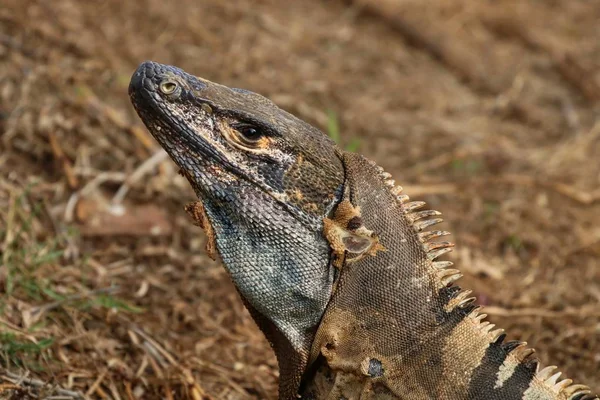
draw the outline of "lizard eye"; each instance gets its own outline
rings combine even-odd
[[[178,83],[170,80],[166,80],[162,82],[161,82],[159,87],[162,93],[168,95],[174,93],[178,87]]]
[[[242,141],[252,145],[258,143],[264,136],[263,132],[258,128],[252,125],[248,125],[244,124],[245,125],[239,125],[234,127],[239,134]]]
[[[267,133],[262,129],[254,124],[241,122],[242,123],[233,123],[226,129],[222,131],[225,137],[231,144],[240,149],[254,153],[262,153],[267,152],[271,143],[271,139]]]

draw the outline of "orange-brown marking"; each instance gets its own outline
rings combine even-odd
[[[271,143],[271,138],[270,138],[266,136],[261,137],[256,143],[256,148],[263,149],[267,149],[270,147]]]
[[[333,265],[338,268],[342,267],[345,253],[348,252],[354,256],[346,261],[351,262],[357,261],[368,255],[376,256],[377,251],[385,251],[384,246],[379,243],[379,237],[363,225],[355,226],[354,222],[360,221],[360,207],[354,207],[349,201],[343,200],[337,207],[333,219],[324,218],[324,235],[328,241],[334,253],[334,258]]]
[[[206,250],[207,254],[212,260],[216,260],[217,255],[216,240],[216,236],[213,228],[209,220],[203,205],[199,200],[194,202],[188,203],[185,207],[185,211],[191,216],[197,226],[200,226],[204,231],[207,237]]]
[[[301,201],[304,199],[304,196],[302,192],[298,189],[293,189],[295,190],[290,191],[290,197],[292,200]]]

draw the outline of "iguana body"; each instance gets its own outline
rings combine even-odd
[[[570,379],[558,383],[552,367],[538,371],[538,362],[530,357],[533,351],[518,342],[505,342],[503,331],[493,329],[467,292],[451,284],[461,275],[445,261],[433,261],[452,247],[450,243],[433,240],[448,232],[422,230],[438,222],[436,211],[422,210],[423,202],[410,202],[385,172],[362,156],[341,151],[321,132],[284,111],[260,95],[238,89],[231,89],[190,75],[175,67],[146,62],[134,73],[129,90],[132,101],[142,120],[189,180],[200,200],[188,210],[208,234],[210,254],[217,250],[251,314],[272,344],[280,365],[280,398],[333,399],[478,399],[581,400],[596,399],[585,386],[571,384]]]

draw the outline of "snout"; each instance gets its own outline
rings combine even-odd
[[[150,91],[156,91],[156,77],[164,71],[165,67],[164,65],[150,61],[145,61],[140,64],[132,76],[129,87],[129,94],[132,95],[143,90]]]
[[[207,82],[187,73],[179,68],[151,61],[145,61],[138,66],[130,81],[129,90],[130,95],[143,91],[148,92],[155,92],[162,79],[174,78],[183,83],[185,82],[189,89],[199,91],[207,87]]]

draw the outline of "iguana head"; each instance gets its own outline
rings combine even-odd
[[[178,68],[145,61],[134,73],[129,88],[129,93],[136,110],[151,133],[180,168],[193,187],[201,201],[216,238],[217,248],[240,293],[267,335],[273,341],[284,340],[296,352],[307,352],[315,329],[324,311],[331,292],[333,272],[329,264],[329,246],[322,234],[323,220],[340,198],[344,175],[342,165],[333,142],[323,133],[279,108],[266,98],[245,90],[229,88],[188,74]]]
[[[297,219],[308,225],[317,225],[332,206],[334,198],[343,178],[342,167],[336,156],[334,143],[320,131],[281,109],[265,97],[246,90],[227,87],[190,75],[178,68],[151,62],[144,62],[133,75],[129,89],[130,96],[137,111],[151,132],[178,165],[202,199],[220,199],[228,202],[241,195],[234,182],[243,181],[251,183],[253,188],[271,197]]]

